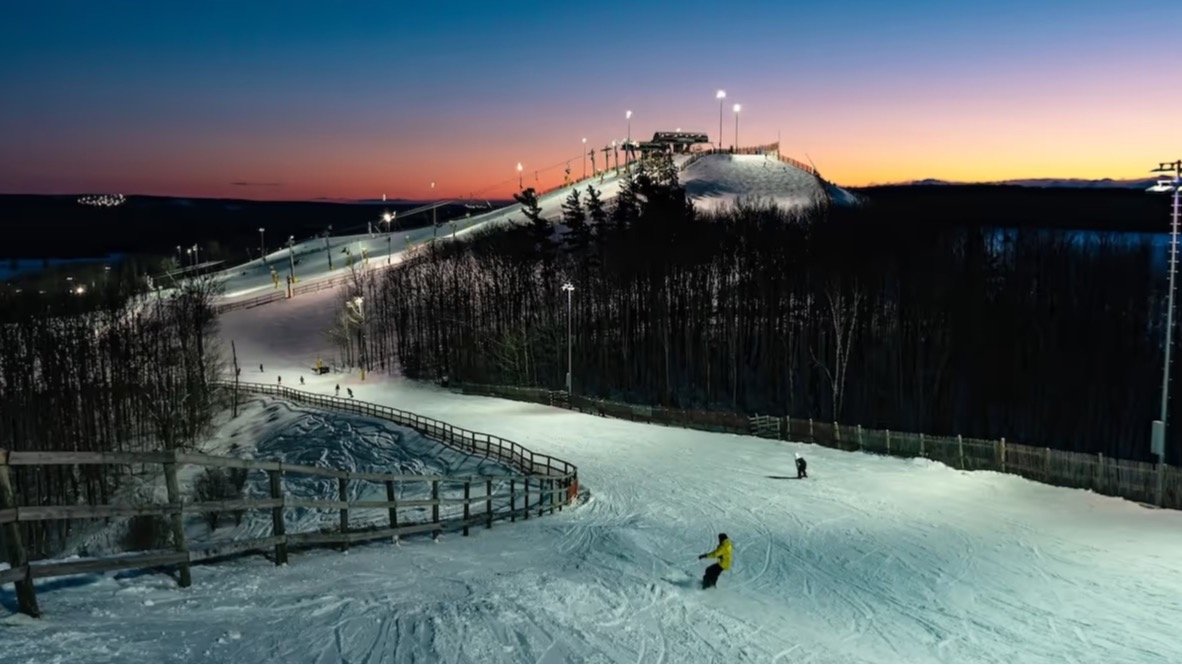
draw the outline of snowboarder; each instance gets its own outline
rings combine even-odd
[[[260,370],[260,372],[261,374],[264,370],[263,365],[261,362],[259,366]]]
[[[346,388],[348,396],[351,400],[354,397],[353,392],[351,388]]]
[[[725,533],[718,534],[719,544],[713,551],[699,556],[699,560],[707,558],[715,558],[719,561],[709,566],[705,571],[702,583],[702,589],[714,588],[721,573],[731,567],[733,554],[733,545]]]
[[[277,384],[280,385],[282,381],[281,376],[277,376]]]
[[[302,375],[300,375],[299,380],[301,386],[305,385],[305,383],[304,379]]]
[[[338,383],[337,386],[337,397],[340,397],[341,395],[341,384]]]
[[[796,453],[795,460],[798,475],[797,478],[800,479],[807,478],[807,462],[800,453]]]

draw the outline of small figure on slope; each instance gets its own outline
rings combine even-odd
[[[280,385],[281,385],[282,381],[281,375],[279,376],[277,376],[277,384]]]
[[[807,478],[807,462],[800,453],[796,453],[795,460],[798,475],[797,478],[800,479]]]
[[[354,397],[353,392],[351,388],[346,388],[348,395],[349,398],[352,399]]]
[[[264,367],[262,363],[260,363],[259,367],[261,374],[264,370]]]
[[[705,571],[702,583],[702,588],[707,589],[715,587],[718,578],[722,572],[730,568],[733,556],[733,545],[725,533],[718,534],[719,544],[713,551],[699,556],[698,559],[715,558],[719,561],[709,566]]]
[[[305,385],[304,378],[302,375],[300,375],[299,380],[301,386]]]
[[[335,393],[336,397],[339,397],[340,391],[340,387],[338,383],[335,387]]]

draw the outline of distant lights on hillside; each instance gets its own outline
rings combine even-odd
[[[126,197],[121,194],[102,194],[98,195],[88,195],[77,198],[77,204],[97,207],[114,207],[122,205],[126,202]]]

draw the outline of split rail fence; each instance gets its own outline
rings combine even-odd
[[[271,552],[276,565],[286,564],[290,548],[335,545],[344,550],[351,544],[415,534],[460,531],[467,537],[472,526],[491,528],[496,520],[514,522],[562,510],[578,493],[577,467],[551,456],[535,453],[516,443],[492,435],[475,432],[390,407],[260,384],[237,384],[238,391],[273,395],[318,407],[386,419],[415,430],[456,450],[496,460],[515,470],[508,475],[458,477],[367,472],[254,459],[215,456],[176,450],[144,453],[55,451],[47,452],[0,451],[0,524],[10,567],[0,571],[0,584],[15,583],[19,611],[37,617],[40,613],[33,580],[52,577],[140,568],[175,568],[180,587],[190,586],[192,563],[256,552]],[[167,490],[167,503],[82,505],[17,505],[11,479],[10,466],[161,465]],[[171,549],[56,561],[28,561],[22,544],[21,523],[58,520],[101,519],[154,515],[168,520]],[[194,502],[184,500],[178,479],[178,468],[184,465],[264,471],[268,480],[266,497]],[[188,543],[184,526],[184,515],[253,510],[270,511],[271,535],[247,539]],[[288,533],[284,511],[289,508],[339,510],[339,522],[334,529]],[[336,479],[337,497],[326,499],[295,497],[285,490],[284,479],[293,476]],[[349,490],[354,483],[369,483],[385,489],[385,500],[349,500]],[[383,525],[351,526],[350,511],[384,509]],[[408,485],[412,488],[428,498],[406,498]],[[427,521],[413,518],[429,510]],[[456,514],[441,516],[441,506]]]

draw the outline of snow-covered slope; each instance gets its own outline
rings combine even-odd
[[[825,200],[825,191],[814,176],[772,157],[763,155],[738,155],[717,154],[704,156],[692,162],[682,174],[681,180],[695,206],[702,210],[716,210],[742,202],[774,204],[789,209],[795,209],[812,205]]]
[[[1051,487],[992,472],[962,473],[939,464],[600,418],[537,405],[464,395],[391,379],[337,375],[314,377],[305,369],[329,350],[318,329],[329,321],[335,294],[323,293],[224,316],[224,337],[234,338],[244,367],[260,362],[287,382],[304,372],[311,391],[351,386],[357,396],[503,436],[578,464],[591,501],[546,519],[476,530],[471,538],[405,539],[401,545],[373,544],[343,554],[327,551],[300,553],[278,570],[260,556],[194,568],[194,587],[182,590],[164,575],[85,576],[40,585],[46,619],[0,618],[0,650],[5,660],[164,661],[728,662],[1179,661],[1182,655],[1182,515],[1076,490]],[[705,563],[697,560],[724,530],[736,544],[735,564],[712,593],[693,588]],[[809,458],[810,479],[789,479],[797,451]],[[10,585],[0,599],[13,605]]]
[[[373,270],[400,263],[406,248],[432,240],[436,232],[431,226],[405,231],[332,237],[326,250],[324,238],[307,239],[294,245],[295,274],[302,283],[333,278],[349,274],[346,249],[354,258],[355,265]],[[288,248],[269,253],[264,261],[256,260],[219,272],[216,277],[225,286],[224,301],[229,302],[284,290],[291,263]],[[438,237],[461,236],[479,229],[515,221],[524,222],[519,205],[513,205],[466,218],[461,218],[441,223],[438,229]],[[561,217],[561,204],[574,186],[584,191],[588,185],[594,185],[605,201],[615,198],[619,192],[620,180],[618,175],[609,173],[600,178],[595,178],[539,196],[542,214],[551,220]],[[279,274],[279,287],[275,287],[270,275],[271,266]],[[364,249],[369,261],[362,265],[361,258]],[[330,269],[329,252],[332,256]]]
[[[856,204],[858,198],[833,184],[825,188],[812,175],[774,158],[760,155],[705,155],[692,162],[680,175],[688,194],[700,210],[715,210],[742,201],[770,203],[793,209],[824,200],[827,190],[833,202],[844,205]],[[330,237],[328,249],[323,238],[305,240],[294,245],[295,275],[305,283],[349,274],[346,249],[360,266],[363,249],[369,258],[366,268],[379,269],[400,263],[407,247],[429,241],[435,233],[431,227],[384,234]],[[225,288],[224,300],[229,302],[282,291],[290,266],[289,251],[285,248],[268,254],[265,262],[257,260],[217,273]],[[584,192],[589,183],[596,187],[605,203],[615,199],[623,182],[617,174],[610,174],[557,189],[539,198],[542,215],[552,220],[560,220],[562,203],[574,187]],[[463,235],[479,229],[511,221],[524,222],[519,205],[515,205],[442,224],[438,230],[439,236]],[[271,266],[279,274],[279,286],[275,288],[270,275]],[[674,160],[679,166],[687,161],[688,155],[679,155]],[[328,256],[332,254],[332,269]]]

